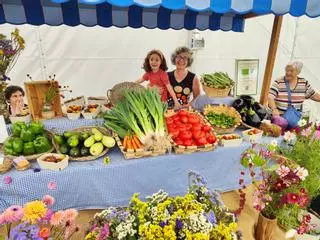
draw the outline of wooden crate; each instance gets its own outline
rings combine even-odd
[[[122,144],[121,140],[117,134],[114,134],[114,137],[120,150],[123,154],[126,160],[127,159],[134,159],[151,156],[157,156],[166,154],[167,151],[166,150],[160,151],[146,151],[143,149],[135,149],[137,150],[129,149],[125,149]]]
[[[30,111],[31,114],[34,120],[37,120],[42,119],[41,112],[42,109],[44,104],[45,95],[51,84],[50,81],[30,81],[24,83],[25,87],[26,94]],[[56,118],[57,117],[62,117],[63,115],[61,107],[60,94],[53,99],[53,105],[52,109],[55,113]],[[58,85],[59,85],[57,81],[54,81],[54,83],[57,87],[59,91]]]

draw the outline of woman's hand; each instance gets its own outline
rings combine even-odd
[[[180,103],[177,101],[175,101],[174,105],[174,109],[180,109],[182,107]]]

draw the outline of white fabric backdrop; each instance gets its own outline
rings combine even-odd
[[[64,85],[70,85],[74,92],[66,98],[76,97],[80,95],[91,96],[102,96],[115,84],[124,81],[133,81],[143,74],[142,66],[143,60],[148,51],[154,48],[161,49],[166,57],[170,69],[174,69],[170,62],[170,54],[178,46],[187,45],[190,32],[183,30],[152,30],[146,29],[86,27],[81,26],[73,27],[60,26],[56,27],[45,26],[36,27],[22,24],[19,28],[26,41],[26,49],[20,57],[17,64],[9,75],[13,84],[22,84],[27,80],[26,75],[30,74],[34,80],[43,80],[56,73],[56,79]],[[216,31],[204,31],[199,33],[205,40],[205,48],[196,52],[192,70],[199,75],[205,72],[222,71],[229,72],[232,77],[235,73],[235,59],[259,59],[259,79],[257,100],[259,99],[273,22],[273,15],[246,20],[245,33],[240,33]],[[284,67],[291,60],[300,60],[305,64],[301,75],[310,81],[313,87],[320,90],[320,48],[319,44],[320,36],[317,30],[320,29],[320,18],[311,19],[306,17],[296,18],[285,16],[284,18],[276,62],[273,74],[274,79],[284,74]],[[312,114],[320,119],[320,104],[307,100],[307,104],[312,110]],[[0,33],[7,34],[14,29],[15,25],[0,25]]]

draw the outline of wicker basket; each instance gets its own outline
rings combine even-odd
[[[122,146],[122,142],[118,135],[114,133],[114,137],[120,150],[123,154],[126,160],[127,159],[134,159],[151,156],[158,156],[166,154],[167,151],[166,150],[158,151],[146,151],[142,148],[134,150],[132,149],[125,149],[123,145]]]
[[[203,89],[208,97],[226,97],[228,96],[230,92],[233,87],[233,85],[229,86],[231,87],[223,88],[214,88],[207,86],[203,84]]]
[[[113,88],[108,90],[107,92],[107,96],[109,101],[112,105],[114,105],[123,98],[123,91],[127,89],[134,90],[132,91],[143,89],[145,88],[141,85],[137,83],[133,82],[124,82],[122,83],[116,84]]]
[[[173,146],[175,153],[180,154],[189,154],[195,152],[205,152],[214,150],[217,146],[218,145],[218,141],[212,144],[207,144],[203,146],[188,146],[178,145],[172,140],[171,142]],[[203,122],[209,125],[210,125],[208,121],[198,112],[191,108],[184,110],[198,115]],[[174,110],[168,110],[165,114],[166,117],[169,117],[175,114],[176,111]],[[213,131],[210,132],[214,133]]]
[[[2,164],[0,164],[0,174],[6,173],[7,172],[13,167],[13,163],[11,159],[5,158]]]
[[[242,123],[240,114],[232,107],[225,105],[223,105],[215,106],[208,105],[204,107],[204,111],[203,112],[205,116],[210,112],[213,112],[217,114],[221,114],[223,113],[236,119],[236,124],[233,126],[229,128],[225,127],[215,126],[210,123],[208,119],[207,120],[212,126],[214,130],[217,134],[228,134],[234,132],[235,129]]]
[[[51,150],[50,148],[47,152],[41,153],[39,153],[31,155],[24,156],[25,159],[29,161],[31,160],[35,160],[43,154],[46,153],[50,153],[54,151],[54,144],[53,137],[53,133],[46,129],[45,128],[44,132],[48,138],[49,140],[50,142],[51,140],[52,145]],[[9,155],[5,155],[6,158],[7,156],[7,158],[12,160],[16,158],[18,156]],[[11,135],[9,138],[12,137]]]
[[[96,126],[84,126],[86,127],[82,127],[71,130],[71,132],[91,132],[91,129],[94,128],[98,129],[103,135],[105,135],[112,136],[111,132],[106,129],[107,128]],[[75,157],[69,156],[69,160],[76,161],[90,161],[95,160],[103,156],[107,153],[109,149],[107,148],[105,148],[102,153],[96,156],[91,156]],[[59,150],[59,146],[54,142],[54,145],[58,153],[62,153]]]
[[[76,105],[82,106],[85,105],[85,98],[84,96],[80,96],[66,101],[65,100],[64,105],[67,107],[71,106]]]

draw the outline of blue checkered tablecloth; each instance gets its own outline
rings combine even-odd
[[[108,206],[126,206],[134,192],[140,192],[142,197],[146,196],[163,189],[172,195],[181,195],[185,193],[188,183],[188,174],[190,170],[196,171],[207,178],[210,187],[224,192],[239,188],[238,181],[242,168],[239,162],[241,153],[251,145],[244,142],[241,146],[226,148],[218,147],[215,151],[196,153],[185,155],[167,154],[167,155],[130,160],[125,160],[118,148],[111,149],[107,154],[111,160],[110,165],[105,165],[102,158],[94,161],[80,162],[69,162],[69,166],[63,170],[58,172],[46,170],[34,173],[33,169],[38,167],[36,162],[32,162],[32,169],[21,171],[12,170],[0,176],[0,212],[13,204],[23,204],[29,201],[42,198],[46,193],[56,198],[55,210],[70,208],[88,209],[104,208]],[[62,118],[60,119],[44,121],[46,128],[61,132],[81,126],[87,126],[96,124],[101,125],[103,119],[93,120],[70,120]],[[56,189],[51,191],[48,187],[49,182],[56,182]],[[12,178],[12,184],[5,184],[4,180],[7,175]],[[265,141],[270,141],[270,138],[264,138]],[[245,180],[249,183],[249,177]]]

